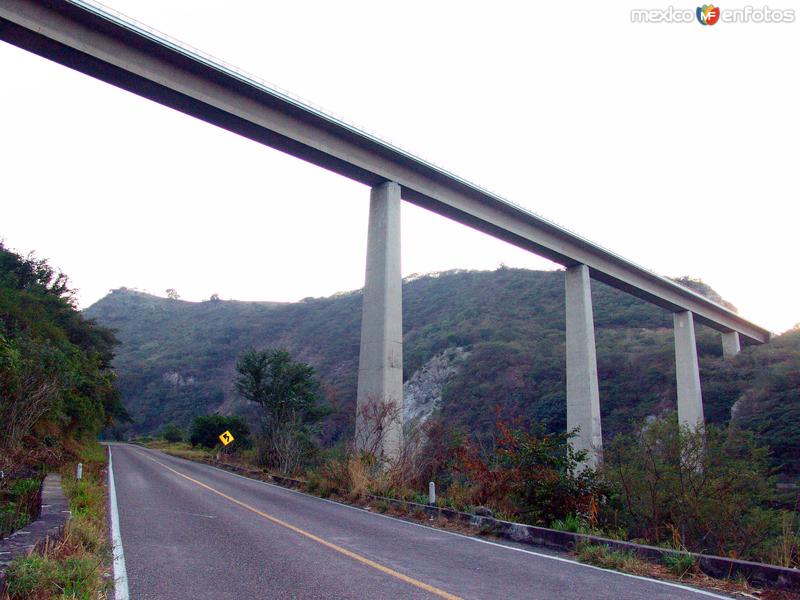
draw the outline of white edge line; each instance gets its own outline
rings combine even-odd
[[[365,510],[362,508],[311,495],[300,491],[263,481],[254,479],[208,464],[170,455],[160,451],[140,446],[133,446],[151,452],[156,452],[170,458],[176,458],[194,464],[209,467],[226,474],[252,482],[268,486],[299,495],[304,497],[329,503],[342,507],[412,526],[419,527],[468,540],[560,562],[572,564],[586,568],[662,585],[714,598],[725,600],[732,600],[732,596],[724,596],[698,588],[652,578],[636,575],[588,564],[562,557],[519,548],[422,524],[413,522],[383,514]],[[122,600],[119,596],[116,600]]]
[[[113,564],[115,600],[129,600],[129,595],[128,582],[120,531],[118,511],[114,480],[111,445],[108,446],[109,460],[108,472],[109,484],[109,490],[111,517]]]

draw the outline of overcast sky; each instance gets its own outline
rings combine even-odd
[[[800,45],[799,24],[632,24],[631,8],[669,6],[669,2],[562,3],[444,2],[305,2],[109,0],[109,5],[194,46],[248,70],[659,273],[702,277],[751,320],[780,332],[800,321],[798,266],[800,89],[796,74]],[[216,292],[223,298],[290,301],[363,286],[369,189],[365,187],[0,42],[0,176],[0,235],[8,246],[26,252],[33,249],[69,274],[85,307],[120,285],[162,294],[174,287],[185,299],[201,300]],[[456,268],[494,269],[500,264],[537,269],[557,268],[552,263],[410,205],[403,204],[403,275]]]

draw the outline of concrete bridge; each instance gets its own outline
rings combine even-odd
[[[695,336],[696,321],[720,331],[724,357],[738,354],[742,342],[767,343],[771,333],[700,295],[639,266],[504,199],[281,92],[250,75],[113,12],[83,0],[0,0],[0,39],[68,67],[342,175],[370,187],[371,192],[358,385],[358,406],[377,400],[402,406],[402,342],[400,244],[400,202],[409,202],[547,258],[566,267],[567,426],[581,430],[573,445],[590,453],[589,464],[596,465],[603,453],[590,279],[599,280],[674,313],[678,411],[680,423],[696,428],[704,420]],[[384,431],[383,452],[395,456],[402,444],[402,409]]]

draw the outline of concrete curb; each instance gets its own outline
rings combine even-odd
[[[68,503],[61,486],[61,478],[59,474],[51,473],[46,476],[42,485],[40,515],[36,520],[0,541],[0,593],[5,592],[6,572],[11,562],[16,558],[23,555],[27,555],[44,546],[49,540],[58,539],[63,535],[64,528],[71,515]]]
[[[597,536],[567,532],[500,520],[433,506],[371,495],[372,499],[384,501],[393,506],[409,511],[422,511],[431,516],[436,516],[470,525],[481,532],[519,543],[561,550],[573,551],[582,543],[605,546],[612,550],[631,553],[641,559],[662,564],[666,556],[690,556],[696,560],[701,571],[715,578],[730,579],[742,576],[750,583],[757,586],[796,591],[800,591],[800,570],[741,560],[669,549],[604,538]]]
[[[696,560],[701,571],[713,577],[721,579],[731,579],[742,576],[752,585],[800,592],[800,570],[717,556],[686,552],[587,535],[568,532],[499,520],[445,508],[378,496],[368,495],[371,501],[382,501],[396,508],[410,512],[421,511],[430,516],[439,517],[471,526],[483,534],[493,535],[514,542],[564,551],[575,551],[579,544],[586,543],[605,546],[612,550],[631,553],[641,559],[662,564],[666,556],[690,556]],[[259,476],[281,486],[296,489],[302,489],[304,482],[290,477],[271,475],[265,472],[209,459],[202,461],[213,466],[238,473],[255,479]]]

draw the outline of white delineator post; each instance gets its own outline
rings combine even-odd
[[[723,351],[723,358],[728,359],[734,357],[740,352],[741,348],[739,333],[735,331],[733,331],[721,334]]]
[[[402,343],[402,290],[400,220],[401,189],[398,183],[388,182],[371,189],[365,284],[363,302],[357,396],[357,409],[373,402],[393,404],[392,419],[383,425],[381,450],[384,458],[392,459],[399,455],[402,445],[403,390]],[[360,420],[360,409],[356,424],[356,440],[364,443],[364,436],[359,434],[367,426]]]
[[[436,493],[435,484],[433,481],[429,482],[429,504],[433,506],[437,505],[436,504]]]
[[[585,467],[597,468],[602,463],[602,437],[598,379],[589,269],[586,265],[578,265],[566,269],[565,279],[566,297],[566,363],[567,385],[567,428],[569,432],[578,427],[578,435],[570,441],[573,449],[588,451]]]
[[[674,313],[674,333],[676,364],[678,415],[680,425],[695,430],[704,426],[704,419],[700,378],[693,315],[691,311]]]

